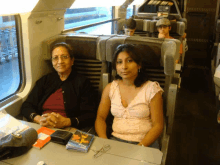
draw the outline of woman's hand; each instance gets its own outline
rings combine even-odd
[[[46,122],[50,125],[51,125],[55,128],[61,128],[71,126],[71,122],[70,118],[63,117],[63,116],[58,113],[53,112],[49,114],[45,114],[41,116],[46,118],[46,121],[44,119],[43,122]]]
[[[35,115],[34,122],[35,122],[41,125],[41,126],[48,127],[53,127],[56,125],[54,123],[50,121],[50,120],[47,116],[46,114],[46,116],[41,115],[43,116],[38,115],[36,117]],[[49,115],[48,113],[48,117]]]

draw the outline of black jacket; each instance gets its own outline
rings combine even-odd
[[[30,116],[31,113],[36,113],[41,115],[43,111],[42,107],[47,98],[58,89],[62,86],[64,104],[67,117],[71,119],[71,126],[79,128],[83,128],[89,126],[94,125],[96,114],[96,97],[90,83],[88,79],[83,76],[79,74],[73,69],[69,76],[65,81],[61,81],[59,76],[57,72],[54,72],[46,75],[39,79],[36,83],[25,102],[22,104],[21,111],[24,117],[31,121]],[[77,127],[77,121],[75,117],[77,117],[79,121],[79,125]]]

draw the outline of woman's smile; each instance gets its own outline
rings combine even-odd
[[[62,74],[66,74],[71,72],[71,68],[74,62],[74,59],[71,59],[67,49],[64,47],[61,46],[56,48],[52,51],[52,56],[54,59],[52,62],[54,68],[58,73]]]

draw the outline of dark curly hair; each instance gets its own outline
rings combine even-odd
[[[143,62],[141,54],[136,46],[131,44],[122,44],[117,47],[113,57],[112,66],[113,70],[116,70],[116,66],[117,58],[119,54],[119,53],[124,52],[128,53],[128,54],[134,61],[136,63],[141,66],[140,71],[139,73],[138,71],[138,76],[136,78],[134,82],[134,85],[137,87],[139,87],[148,80],[145,70],[145,65],[143,65]],[[117,74],[116,74],[115,79],[123,79]]]
[[[59,43],[55,43],[52,47],[50,53],[52,57],[52,53],[55,48],[60,47],[65,47],[67,50],[69,54],[71,59],[74,58],[73,49],[70,45],[64,42],[57,42]]]
[[[125,28],[134,29],[136,28],[136,21],[132,18],[127,19],[125,21],[125,25],[124,26]]]

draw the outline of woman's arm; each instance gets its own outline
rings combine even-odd
[[[29,121],[33,121],[30,117],[32,113],[36,113],[37,115],[41,115],[39,111],[38,113],[38,105],[42,98],[44,93],[43,84],[44,84],[45,76],[43,77],[37,81],[33,88],[29,94],[27,98],[23,103],[21,107],[21,112],[24,117]]]
[[[155,140],[159,137],[163,130],[163,101],[162,96],[160,92],[158,92],[152,99],[150,103],[151,115],[152,124],[152,128],[150,130],[146,135],[144,138],[138,145],[150,146]]]
[[[97,116],[95,123],[95,129],[99,137],[106,138],[107,138],[106,131],[106,119],[109,112],[111,106],[111,102],[109,96],[109,94],[111,83],[107,85],[103,91],[101,101],[99,105]]]

